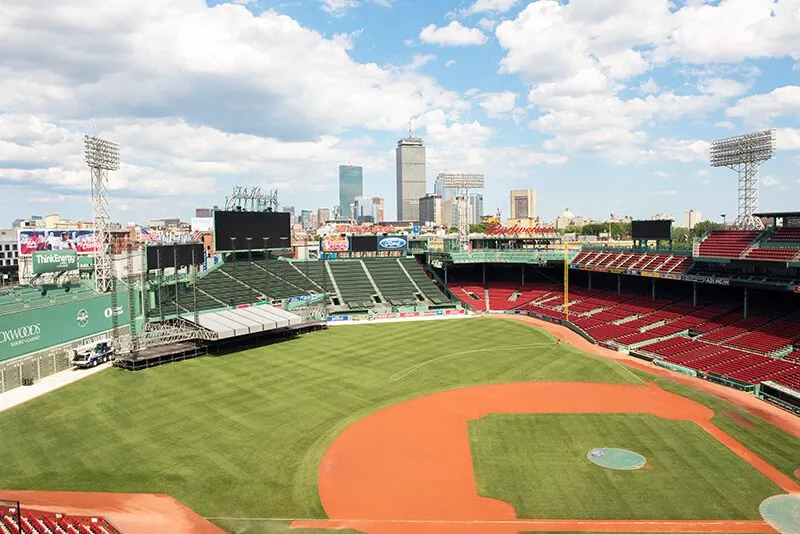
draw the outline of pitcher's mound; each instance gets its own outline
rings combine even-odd
[[[619,470],[635,470],[643,468],[646,464],[646,458],[639,454],[629,450],[613,448],[598,448],[592,450],[587,454],[587,458],[594,464],[610,469]]]

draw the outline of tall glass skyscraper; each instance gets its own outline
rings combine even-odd
[[[361,166],[339,165],[339,203],[340,213],[342,217],[352,217],[351,207],[354,203],[356,198],[363,196],[363,169]]]

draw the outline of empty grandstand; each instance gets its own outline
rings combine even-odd
[[[231,256],[228,260],[201,274],[193,281],[187,277],[183,283],[166,284],[154,279],[155,302],[162,302],[161,310],[168,315],[175,309],[180,313],[191,312],[196,304],[198,310],[208,310],[245,305],[267,300],[271,301],[304,295],[322,294],[328,296],[328,304],[334,310],[364,310],[379,306],[433,306],[449,304],[449,300],[414,258],[374,258],[321,261],[317,260],[301,261],[281,259],[247,259]]]

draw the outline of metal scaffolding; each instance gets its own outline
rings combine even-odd
[[[719,140],[711,144],[710,161],[712,167],[726,167],[735,171],[738,176],[738,215],[732,226],[738,229],[747,230],[763,230],[764,226],[760,219],[753,215],[758,210],[759,194],[759,169],[762,164],[773,157],[776,149],[776,131],[772,129]]]
[[[93,209],[93,219],[95,230],[96,247],[94,270],[96,289],[100,294],[114,291],[114,272],[113,253],[111,239],[111,222],[109,212],[108,185],[108,171],[118,171],[120,164],[119,144],[94,136],[85,135],[84,140],[84,154],[86,163],[90,170],[91,176],[91,190]]]

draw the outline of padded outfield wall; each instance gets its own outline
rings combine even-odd
[[[25,378],[36,380],[70,367],[70,349],[74,347],[106,336],[114,327],[115,318],[120,333],[127,332],[129,323],[128,293],[118,293],[115,308],[111,294],[103,295],[89,294],[85,297],[56,304],[34,307],[0,315],[0,392],[18,387]]]

